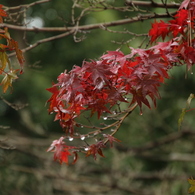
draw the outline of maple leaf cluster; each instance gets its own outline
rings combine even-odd
[[[83,140],[87,137],[92,137],[99,136],[95,143],[89,145],[85,140],[84,146],[76,147],[68,147],[63,145],[54,151],[54,160],[67,163],[68,157],[79,152],[83,152],[88,156],[92,155],[96,160],[96,153],[103,157],[102,149],[108,141],[112,147],[113,142],[120,142],[113,136],[117,131],[125,117],[135,109],[138,105],[142,114],[142,106],[145,105],[150,108],[152,102],[156,107],[156,99],[160,97],[158,90],[159,86],[169,77],[168,70],[174,66],[187,64],[189,70],[195,62],[195,40],[192,35],[194,29],[195,9],[195,0],[185,0],[180,7],[173,19],[166,23],[163,21],[158,22],[156,21],[152,24],[152,28],[149,32],[150,40],[154,45],[147,49],[138,49],[130,48],[130,54],[125,55],[122,51],[109,51],[105,54],[101,56],[99,60],[84,61],[81,67],[75,65],[70,72],[65,71],[59,75],[57,83],[47,90],[53,94],[49,100],[49,113],[55,113],[55,120],[59,120],[59,122],[66,134],[63,139],[69,138],[71,139],[78,138]],[[92,117],[96,112],[98,119],[107,114],[106,118],[113,114],[112,108],[124,102],[128,104],[128,109],[124,111],[116,111],[118,115],[124,113],[123,117],[119,118],[111,125],[104,127],[96,128],[95,132],[92,125],[92,131],[83,135],[79,134],[79,127],[82,127],[77,121],[80,115],[87,111],[91,113]],[[111,127],[115,129],[111,133],[105,134],[103,131]],[[163,41],[168,37],[170,41]],[[163,42],[156,42],[161,38]],[[83,126],[87,129],[89,126]]]
[[[193,35],[194,30],[195,26],[194,22],[195,18],[195,1],[193,0],[184,0],[179,9],[173,19],[166,23],[162,21],[158,22],[154,22],[152,25],[152,29],[149,32],[149,36],[151,36],[151,42],[155,42],[158,38],[162,38],[164,40],[168,35],[169,39],[171,36],[171,41],[177,43],[173,53],[176,55],[177,59],[177,63],[181,63],[181,65],[186,64],[187,64],[188,70],[190,70],[192,66],[195,62],[195,39]]]
[[[7,91],[8,87],[12,87],[12,81],[18,78],[17,73],[19,70],[21,74],[22,72],[22,71],[24,60],[23,54],[21,50],[19,49],[18,44],[14,39],[12,39],[9,33],[7,28],[3,28],[5,29],[0,29],[0,40],[5,40],[7,44],[6,45],[1,43],[0,44],[0,75],[2,75],[4,76],[1,82],[4,94]],[[13,67],[12,67],[8,56],[8,52],[12,52],[10,51],[14,51],[19,62],[21,69],[13,69]],[[2,9],[3,5],[0,4],[0,24],[3,23],[3,17],[7,17],[9,15]]]

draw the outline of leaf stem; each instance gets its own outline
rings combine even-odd
[[[132,113],[138,105],[138,103],[136,103],[128,109],[125,115],[121,117],[118,121],[115,122],[116,126],[115,130],[109,135],[113,136],[116,132],[117,134],[117,132],[119,129],[121,125],[128,115]],[[104,144],[105,146],[108,141],[109,141],[107,137],[104,142]],[[111,124],[112,126],[114,125],[112,124]]]

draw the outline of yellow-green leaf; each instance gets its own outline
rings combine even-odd
[[[178,128],[180,131],[182,123],[184,119],[184,117],[186,113],[186,108],[183,108],[179,118],[178,121]]]
[[[1,64],[0,65],[0,69],[3,70],[5,69],[7,64],[8,64],[10,68],[10,63],[7,55],[6,52],[2,51],[4,52],[0,52],[0,60]]]
[[[189,189],[188,188],[188,193],[194,193],[195,195],[195,181],[192,177],[191,179],[188,179],[189,184],[191,185]]]
[[[186,107],[182,109],[182,111],[178,120],[178,129],[180,130],[182,123],[184,119],[184,117],[187,111],[186,111],[188,107],[189,109],[191,102],[194,97],[194,94],[190,94],[190,95],[187,100],[186,103]]]
[[[13,80],[17,79],[18,78],[16,74],[16,72],[19,70],[11,70],[10,72],[6,73],[6,74],[3,79],[1,83],[2,86],[3,84],[3,91],[5,94],[9,86],[12,87],[12,84]]]
[[[189,109],[192,99],[194,98],[194,94],[191,93],[187,100],[186,107],[188,107]]]

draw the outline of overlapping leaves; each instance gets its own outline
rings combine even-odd
[[[109,51],[96,61],[93,60],[88,62],[84,61],[81,67],[75,65],[70,72],[61,73],[58,78],[58,82],[48,89],[52,94],[51,98],[48,100],[49,104],[49,112],[55,112],[56,115],[55,120],[59,120],[62,127],[65,130],[66,136],[82,138],[75,129],[79,126],[76,120],[83,112],[90,111],[92,115],[96,113],[99,118],[106,113],[111,114],[112,107],[123,102],[129,103],[129,106],[137,103],[142,113],[142,106],[145,105],[151,109],[151,101],[156,106],[156,99],[160,97],[158,91],[158,87],[163,83],[165,79],[169,78],[168,72],[173,66],[187,64],[188,70],[195,62],[195,40],[189,36],[194,28],[194,21],[195,15],[194,6],[194,0],[189,1],[185,0],[178,11],[174,18],[167,23],[163,21],[157,22],[156,20],[152,25],[152,29],[148,32],[151,39],[151,44],[155,42],[155,45],[147,49],[138,49],[130,48],[130,54],[126,55],[119,51]],[[108,141],[112,145],[114,140],[116,142],[120,141],[113,137],[114,133],[102,136],[99,141],[86,147],[80,147],[70,149],[71,151],[78,152],[83,151],[87,156],[92,155],[96,158],[96,153],[103,157],[102,149]],[[167,36],[170,41],[164,42],[156,42],[160,37],[164,41]],[[101,136],[104,129],[104,127],[95,132]],[[120,124],[120,122],[116,124],[116,129]],[[127,100],[127,95],[132,97]]]
[[[1,40],[7,43],[8,44],[0,44],[0,75],[3,75],[4,77],[1,83],[3,90],[4,94],[7,91],[8,87],[12,87],[12,81],[18,78],[17,75],[17,71],[18,73],[19,69],[13,69],[13,67],[12,67],[8,56],[8,52],[12,51],[16,52],[16,56],[20,65],[21,69],[20,68],[20,73],[22,73],[23,66],[24,60],[23,54],[21,50],[19,49],[18,44],[15,40],[12,39],[9,33],[7,28],[3,28],[5,29],[0,29],[0,40]],[[3,17],[7,17],[8,16],[6,12],[1,8],[4,6],[0,5],[0,23],[3,23]]]

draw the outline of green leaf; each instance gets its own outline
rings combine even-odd
[[[187,108],[189,108],[192,100],[194,98],[194,94],[190,94],[190,95],[187,100],[186,103],[186,107],[182,109],[182,111],[178,120],[178,128],[180,131],[181,127],[182,123],[183,123],[184,117],[187,111]]]
[[[186,108],[183,108],[179,118],[178,121],[178,128],[180,131],[182,123],[184,119],[184,117],[186,113]]]

